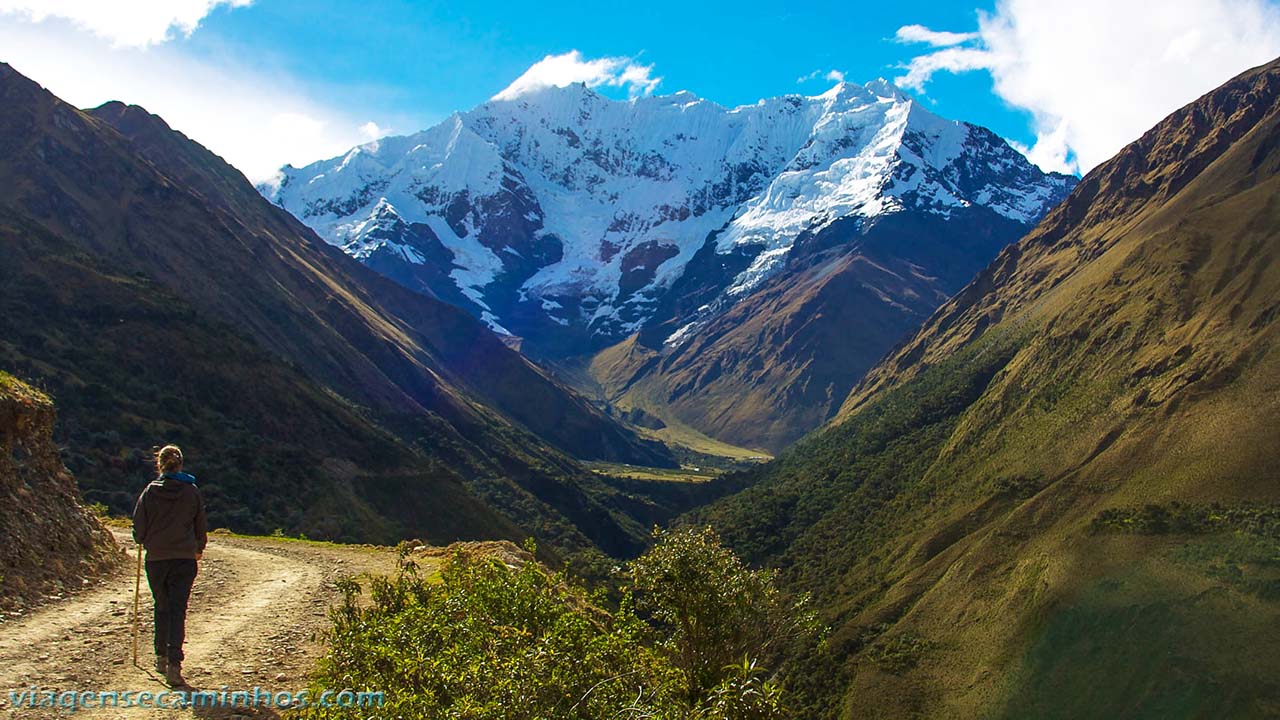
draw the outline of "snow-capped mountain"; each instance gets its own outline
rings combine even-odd
[[[497,331],[524,337],[546,355],[599,349],[652,323],[677,321],[663,339],[676,344],[785,268],[799,238],[849,218],[872,220],[911,210],[945,220],[961,209],[982,208],[1027,228],[1068,192],[1075,178],[1043,173],[987,129],[939,118],[882,79],[863,86],[842,82],[818,97],[784,96],[730,109],[685,92],[616,102],[580,85],[544,88],[509,100],[494,100],[413,135],[385,138],[302,168],[287,167],[262,192],[345,251],[405,285],[468,307]],[[667,294],[700,253],[722,259],[698,307],[672,318]]]

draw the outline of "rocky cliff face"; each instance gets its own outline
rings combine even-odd
[[[75,482],[62,463],[52,437],[55,413],[50,399],[7,374],[0,372],[0,545],[5,549],[0,557],[0,609],[20,608],[79,587],[105,571],[120,559],[120,551],[110,534],[84,506]]]

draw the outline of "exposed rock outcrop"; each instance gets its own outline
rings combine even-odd
[[[51,439],[55,415],[53,403],[46,395],[0,371],[0,548],[0,610],[28,606],[82,586],[111,568],[123,555],[109,533],[83,504],[75,482],[63,464]]]

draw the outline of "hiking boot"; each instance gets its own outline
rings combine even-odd
[[[168,659],[164,656],[156,656],[154,668],[159,674],[163,675],[167,672],[168,664]]]
[[[187,684],[181,673],[181,664],[178,662],[168,662],[165,674],[165,678],[170,687],[185,687]]]

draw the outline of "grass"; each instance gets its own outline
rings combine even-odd
[[[1223,584],[1239,592],[1251,595],[1261,600],[1280,601],[1280,540],[1238,531],[1188,542],[1172,556],[1175,561],[1200,572],[1206,577]]]
[[[1209,536],[1179,537],[1116,536],[1106,542],[1116,552],[1138,554],[1134,562],[1099,576],[1054,610],[1030,633],[1026,652],[1019,658],[1008,699],[996,718],[1124,717],[1128,718],[1273,717],[1280,694],[1280,682],[1273,671],[1280,659],[1276,583],[1276,541],[1242,533],[1221,533]],[[1269,584],[1245,582],[1222,569],[1236,566],[1270,567]],[[1272,589],[1270,597],[1259,593],[1259,587]]]
[[[278,530],[266,535],[239,533],[223,528],[215,528],[208,533],[213,537],[221,537],[255,541],[288,543],[316,547],[377,553],[396,551],[397,546],[385,545],[373,543],[350,543],[310,538],[303,535],[289,535]],[[122,519],[126,526],[131,526],[131,520]]]
[[[32,402],[43,404],[51,404],[52,402],[48,395],[0,369],[0,392],[10,395],[21,401]]]
[[[595,473],[606,477],[657,482],[698,483],[707,482],[719,476],[722,472],[712,468],[686,466],[676,469],[658,468],[616,463],[585,461],[582,465]]]
[[[763,462],[772,459],[772,455],[763,450],[740,447],[714,439],[675,419],[654,413],[661,418],[667,427],[660,429],[639,428],[638,431],[645,436],[680,448],[684,448],[697,454],[739,462]]]
[[[605,349],[590,358],[585,366],[574,363],[562,368],[562,377],[571,382],[581,391],[624,412],[639,409],[662,422],[663,428],[635,428],[642,436],[665,443],[679,456],[682,449],[685,455],[701,456],[695,464],[731,464],[768,461],[772,456],[766,451],[738,446],[711,437],[680,420],[659,396],[659,392],[648,382],[632,383],[628,378],[635,366],[653,353],[638,346],[634,338]]]

